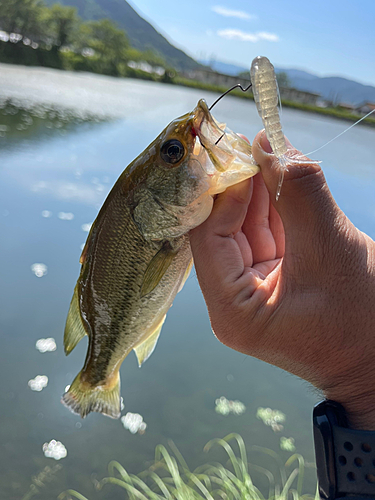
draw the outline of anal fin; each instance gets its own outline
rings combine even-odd
[[[71,302],[66,322],[64,334],[64,349],[66,356],[70,353],[84,336],[88,334],[84,326],[80,311],[79,305],[78,288],[78,283],[75,288],[73,296]]]
[[[145,340],[140,344],[134,348],[134,350],[138,360],[139,367],[150,357],[154,350],[157,342],[160,335],[161,330],[166,317],[166,314],[157,327],[146,340]]]

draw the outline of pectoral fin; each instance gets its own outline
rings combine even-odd
[[[143,342],[141,344],[134,348],[134,350],[138,360],[139,367],[150,357],[154,350],[162,328],[164,322],[166,317],[166,314],[160,323],[153,333]]]
[[[76,285],[73,296],[71,302],[66,323],[64,334],[64,351],[67,356],[75,347],[79,342],[87,333],[84,326],[80,312],[79,304],[78,289],[78,285]]]
[[[176,251],[172,249],[169,243],[165,243],[155,256],[153,257],[148,266],[145,273],[140,293],[142,297],[153,291],[163,277],[173,260],[177,253]]]

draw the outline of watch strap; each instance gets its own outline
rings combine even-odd
[[[332,500],[340,498],[350,497],[350,500],[375,498],[375,431],[368,431],[351,429],[343,406],[331,400],[327,400],[318,404],[314,409],[313,417],[315,449],[320,496],[324,499]]]

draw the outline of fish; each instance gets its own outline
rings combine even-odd
[[[201,224],[211,213],[215,195],[229,187],[258,173],[259,167],[253,158],[250,144],[213,118],[205,101],[201,99],[192,111],[172,121],[161,133],[122,173],[109,193],[92,226],[80,258],[81,270],[70,305],[64,333],[64,350],[68,356],[82,338],[88,335],[88,347],[84,366],[62,397],[63,404],[83,418],[91,412],[99,412],[114,419],[120,417],[120,366],[127,355],[134,349],[140,366],[148,359],[154,350],[168,311],[176,295],[182,288],[191,270],[193,263],[188,234],[191,229]]]

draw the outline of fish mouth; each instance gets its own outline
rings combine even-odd
[[[213,144],[217,145],[216,144],[223,135],[224,131],[220,126],[220,125],[214,118],[211,114],[207,104],[204,99],[200,99],[196,107],[193,112],[193,127],[195,132],[199,138],[200,142],[205,147],[209,147]]]
[[[211,114],[206,102],[201,98],[193,112],[193,130],[196,135],[194,149],[193,153],[200,162],[204,170],[211,180],[211,184],[210,193],[215,194],[223,191],[228,187],[254,175],[259,172],[259,167],[253,158],[250,144],[226,127],[226,123],[219,123]]]

